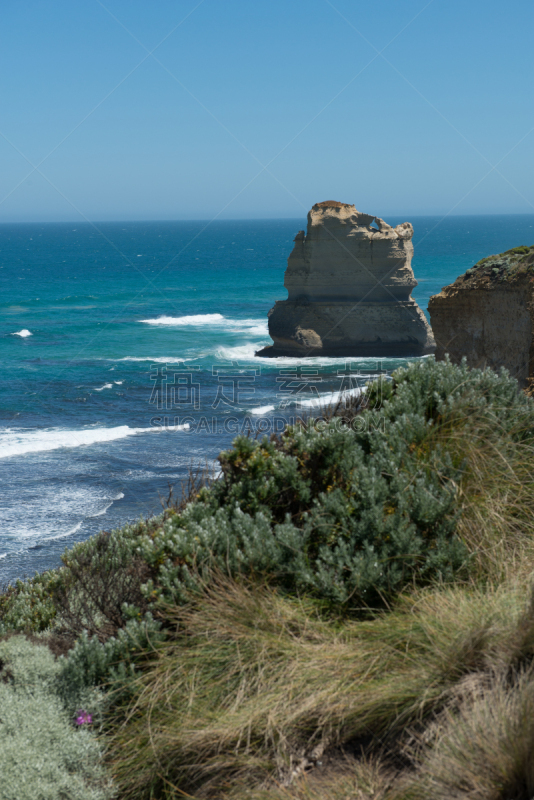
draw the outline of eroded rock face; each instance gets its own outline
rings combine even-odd
[[[438,294],[430,298],[429,311],[436,344],[436,358],[443,359],[447,352],[454,363],[459,363],[465,355],[469,366],[482,368],[488,366],[497,370],[504,366],[524,387],[534,375],[534,247],[523,246],[483,259]]]
[[[277,302],[269,314],[269,333],[274,343],[257,354],[263,356],[367,356],[376,357],[421,355],[433,352],[434,346],[431,330],[422,311],[409,294],[417,284],[411,267],[413,227],[408,222],[393,228],[379,218],[357,211],[353,205],[332,201],[327,201],[313,206],[308,215],[307,232],[300,231],[295,238],[295,246],[289,257],[284,284],[288,291],[288,300]]]

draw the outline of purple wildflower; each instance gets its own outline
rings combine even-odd
[[[86,724],[92,724],[92,715],[81,708],[77,713],[75,720],[75,723],[79,726]]]

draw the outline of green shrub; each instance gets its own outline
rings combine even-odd
[[[223,477],[181,510],[168,509],[159,517],[94,537],[64,553],[62,568],[17,584],[0,598],[0,623],[4,630],[49,631],[64,637],[70,647],[85,633],[79,645],[82,654],[114,640],[86,669],[89,685],[107,678],[114,659],[123,662],[126,652],[117,633],[134,620],[141,621],[157,602],[184,603],[210,579],[211,569],[263,579],[287,593],[310,596],[336,610],[352,611],[385,604],[407,587],[467,578],[475,563],[480,575],[506,562],[505,547],[520,547],[532,533],[534,441],[534,403],[518,391],[517,383],[507,375],[423,359],[395,372],[392,380],[372,383],[367,392],[367,408],[350,420],[334,417],[319,426],[313,419],[308,425],[289,427],[281,437],[257,442],[238,436],[231,451],[220,454]]]
[[[161,522],[161,516],[147,521],[125,526],[110,533],[103,532],[66,550],[62,557],[64,566],[39,574],[25,581],[19,580],[0,596],[0,635],[11,631],[38,632],[54,630],[66,635],[71,645],[84,630],[91,636],[96,635],[103,641],[112,636],[133,617],[140,618],[149,606],[141,589],[142,584],[150,575],[149,566],[138,558],[137,549],[141,535],[149,535]]]
[[[468,549],[456,534],[462,510],[458,495],[467,470],[472,443],[519,444],[533,441],[534,404],[518,391],[517,383],[505,373],[473,370],[427,359],[395,372],[393,381],[371,385],[368,410],[362,413],[360,429],[340,426],[335,418],[318,430],[316,425],[289,428],[279,441],[257,442],[238,436],[232,450],[220,455],[224,476],[211,490],[201,492],[197,502],[188,506],[181,515],[170,515],[151,537],[142,537],[142,557],[153,565],[161,564],[157,581],[149,589],[178,601],[191,586],[191,567],[209,572],[213,565],[232,573],[239,571],[262,576],[290,592],[306,593],[336,605],[373,605],[414,583],[421,585],[435,580],[450,581],[456,575],[467,574]]]
[[[318,429],[316,424],[290,428],[277,440],[259,442],[238,436],[232,450],[220,455],[224,476],[180,513],[170,510],[152,520],[95,537],[65,552],[64,567],[15,586],[0,601],[0,622],[6,630],[66,629],[76,636],[85,631],[105,642],[133,617],[143,615],[155,600],[182,601],[196,584],[195,571],[199,570],[206,579],[213,565],[229,573],[242,572],[264,576],[288,592],[307,593],[336,606],[374,605],[412,583],[423,584],[436,580],[449,581],[466,571],[468,548],[457,534],[465,508],[466,484],[474,449],[493,447],[495,452],[533,443],[534,403],[518,391],[516,382],[507,375],[424,359],[396,372],[392,381],[375,382],[368,391],[368,409],[356,419],[357,425],[344,425],[335,417]],[[499,461],[490,453],[487,463]]]
[[[152,651],[165,638],[160,625],[149,612],[142,620],[129,620],[123,629],[103,643],[95,636],[91,637],[84,631],[66,657],[59,658],[58,691],[66,707],[73,712],[78,707],[88,705],[87,697],[92,697],[93,687],[105,684],[115,690],[115,700],[118,692],[126,691],[136,676],[135,665],[151,655]]]
[[[61,579],[61,570],[51,570],[37,575],[26,581],[18,580],[14,586],[9,586],[4,594],[0,594],[0,635],[13,630],[33,632],[40,632],[50,627],[57,614],[57,608],[53,598],[53,589]]]
[[[103,800],[111,796],[111,787],[102,769],[100,748],[94,734],[88,729],[76,729],[57,692],[57,679],[60,668],[47,646],[33,644],[22,636],[15,636],[0,642],[0,800]]]

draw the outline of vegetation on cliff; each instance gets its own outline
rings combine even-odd
[[[221,454],[222,478],[156,518],[94,537],[65,552],[62,567],[8,588],[0,598],[0,630],[10,643],[30,635],[36,652],[46,644],[59,655],[49,685],[66,720],[82,709],[91,715],[118,798],[332,798],[478,798],[486,800],[533,797],[534,704],[534,602],[530,579],[534,566],[534,405],[508,376],[425,359],[394,373],[393,380],[373,383],[363,398],[269,440],[236,439],[233,449]],[[104,776],[83,776],[85,758],[72,772],[73,780],[86,780],[88,798],[109,791]],[[6,659],[6,692],[16,692]],[[1,793],[0,799],[32,795]],[[83,733],[71,724],[69,737]],[[64,797],[78,797],[73,786]],[[53,745],[49,758],[60,759]]]
[[[482,285],[492,282],[506,282],[523,275],[534,273],[534,245],[530,246],[519,246],[499,254],[487,256],[478,262],[457,279],[456,283],[462,283],[468,281],[470,286],[478,288]]]

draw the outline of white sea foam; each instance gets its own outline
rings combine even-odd
[[[405,366],[407,359],[375,358],[370,356],[364,357],[344,356],[338,357],[316,356],[281,356],[276,358],[254,356],[257,352],[265,346],[272,344],[269,340],[258,343],[251,342],[233,347],[216,347],[209,354],[225,361],[248,361],[257,365],[258,363],[273,367],[288,367],[302,365],[313,367],[350,365],[350,371],[360,370],[365,371],[366,380],[379,375],[373,376],[366,373],[371,369],[381,369],[380,364],[387,360],[389,369],[393,369],[397,366]]]
[[[229,320],[226,329],[227,332],[238,333],[242,333],[248,336],[264,337],[268,335],[268,325],[266,321],[252,320]]]
[[[271,405],[267,405],[269,406],[264,406],[256,408],[252,408],[249,413],[256,415],[262,415],[270,412],[275,410],[275,406]]]
[[[358,386],[350,389],[319,394],[310,398],[304,398],[301,393],[288,397],[287,401],[282,401],[277,407],[282,408],[293,406],[306,407],[313,408],[311,407],[323,408],[323,407],[336,404],[342,400],[351,396],[357,396],[361,394],[362,390]],[[277,408],[273,404],[255,408],[247,409],[248,413],[255,415],[263,415],[273,411]]]
[[[120,492],[118,495],[111,499],[104,508],[92,514],[88,515],[87,519],[97,518],[95,517],[103,516],[112,505],[116,501],[120,499],[124,498],[124,493]]]
[[[122,385],[123,381],[115,381],[113,382],[117,385]]]
[[[114,502],[125,497],[121,491],[110,494],[104,489],[71,483],[62,485],[43,485],[38,495],[28,487],[22,487],[21,495],[17,499],[24,509],[24,517],[19,517],[14,514],[14,504],[7,503],[0,507],[0,526],[5,536],[3,543],[7,544],[8,551],[0,554],[0,558],[23,553],[31,549],[42,546],[49,541],[67,539],[81,529],[85,522],[104,515]]]
[[[11,335],[18,336],[22,338],[25,338],[33,335],[30,331],[26,329],[25,329],[20,330],[20,331],[12,333]]]
[[[278,366],[292,366],[302,364],[307,366],[336,365],[343,365],[348,362],[352,363],[361,362],[362,364],[371,362],[376,364],[376,360],[368,358],[328,357],[283,357],[272,358],[255,356],[256,352],[263,347],[272,343],[267,341],[260,343],[247,343],[243,345],[232,347],[218,347],[212,354],[225,361],[250,361],[256,364],[259,362],[273,367]]]
[[[152,319],[141,320],[142,323],[153,325],[181,327],[188,326],[216,328],[223,329],[229,332],[239,333],[244,332],[249,335],[256,336],[263,336],[267,335],[268,331],[267,321],[263,319],[235,319],[227,318],[220,314],[216,313],[212,314],[196,315],[177,317],[162,316],[158,318]]]
[[[164,315],[154,319],[149,319],[141,320],[139,321],[146,324],[157,325],[186,326],[203,326],[221,322],[225,320],[224,316],[218,313],[213,314],[193,315],[188,316],[174,317],[166,316]]]
[[[113,359],[117,361],[138,362],[165,363],[165,364],[176,363],[183,363],[189,361],[196,360],[196,358],[189,358],[167,357],[124,357],[119,359]]]
[[[72,535],[78,531],[81,527],[84,522],[80,521],[73,527],[65,532],[59,533],[55,535],[46,537],[46,541],[48,541],[66,538]],[[109,508],[112,504],[111,502],[107,508]]]
[[[170,431],[180,431],[188,429],[190,425],[186,424],[169,427],[131,428],[127,425],[110,428],[96,428],[77,430],[51,429],[38,431],[16,430],[6,430],[0,434],[0,458],[8,457],[40,452],[51,451],[62,448],[70,448],[120,440],[129,436],[150,433],[157,433],[163,430]]]
[[[111,506],[113,503],[113,501],[109,502],[104,508],[90,515],[89,516],[90,519],[95,518],[101,516],[103,516]]]
[[[99,392],[104,390],[105,389],[113,388],[111,383],[106,383],[108,384],[104,384],[102,387],[98,388],[94,387],[96,388],[94,390]]]
[[[355,396],[359,396],[362,392],[361,388],[356,387],[348,390],[335,391],[318,395],[309,399],[300,399],[301,395],[295,395],[292,401],[294,403],[304,407],[323,407],[333,405],[348,397]]]

